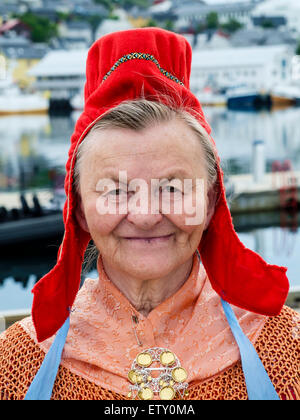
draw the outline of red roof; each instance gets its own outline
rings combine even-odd
[[[4,23],[0,26],[0,33],[3,33],[12,29],[20,24],[24,26],[26,26],[18,19],[12,19]]]

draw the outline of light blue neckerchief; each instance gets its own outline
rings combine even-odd
[[[221,299],[222,305],[233,335],[238,345],[241,357],[242,367],[245,379],[249,400],[280,400],[271,381],[262,363],[257,354],[255,349],[250,341],[243,332],[231,307],[228,303]],[[60,363],[62,353],[68,333],[70,322],[69,316],[64,324],[60,329],[57,334],[54,341],[45,357],[43,362],[39,370],[29,388],[24,400],[50,400],[54,384]]]

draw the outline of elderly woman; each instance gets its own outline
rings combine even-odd
[[[97,41],[91,48],[88,56],[84,111],[77,123],[72,137],[65,183],[67,198],[64,210],[65,234],[58,255],[57,266],[34,286],[32,316],[13,325],[0,338],[0,399],[163,399],[300,399],[299,360],[299,314],[284,306],[288,290],[286,268],[267,264],[259,255],[248,249],[240,242],[234,230],[226,200],[220,161],[200,105],[189,89],[191,49],[183,37],[160,29],[145,28],[110,34]],[[82,264],[87,246],[91,240],[99,253],[97,261],[98,280],[86,279],[79,291]]]

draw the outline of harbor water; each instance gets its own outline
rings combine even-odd
[[[11,193],[35,189],[39,190],[62,186],[69,145],[69,140],[79,113],[74,113],[69,116],[50,116],[46,115],[10,116],[0,118],[0,206],[7,206],[7,196]],[[218,150],[224,174],[247,174],[252,172],[253,141],[263,142],[266,171],[271,172],[274,161],[288,161],[294,171],[300,171],[300,108],[290,108],[268,112],[244,112],[230,111],[221,107],[203,109],[212,129],[212,134]],[[285,216],[278,214],[256,216],[251,215],[233,216],[233,222],[240,239],[246,246],[261,255],[268,263],[288,267],[287,274],[291,287],[300,287],[300,276],[299,267],[300,245],[299,214]],[[27,246],[4,248],[0,259],[0,311],[25,309],[31,307],[32,297],[31,290],[34,284],[54,266],[60,237],[44,243],[42,239],[38,244],[28,244]]]

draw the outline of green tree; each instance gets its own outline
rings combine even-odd
[[[235,19],[231,18],[229,21],[221,25],[220,27],[230,33],[233,33],[238,30],[241,29],[244,25],[240,22]]]
[[[57,11],[59,12],[57,12],[58,20],[61,21],[66,21],[70,20],[70,13],[66,12]]]
[[[99,4],[104,6],[105,7],[111,12],[113,8],[113,2],[110,0],[93,0],[95,4]]]
[[[96,39],[96,34],[97,30],[103,19],[102,16],[98,15],[93,15],[86,18],[87,22],[91,25],[93,41],[93,43]]]
[[[210,12],[206,17],[206,27],[209,29],[217,29],[219,26],[219,21],[218,14],[215,12]]]
[[[167,21],[166,19],[165,25],[165,29],[170,31],[174,31],[174,22],[172,20],[168,19]]]
[[[296,48],[295,53],[296,55],[300,55],[300,41],[299,39],[298,44]]]
[[[19,15],[19,19],[31,29],[31,40],[34,42],[48,42],[51,38],[56,37],[58,33],[57,26],[55,23],[51,22],[48,18],[44,17],[37,16],[29,12],[28,12],[20,16]]]
[[[203,22],[198,23],[196,24],[194,30],[195,28],[195,33],[198,34],[204,32],[206,28],[206,24]]]
[[[147,8],[151,5],[150,4],[149,0],[121,0],[117,1],[115,0],[116,3],[125,8],[130,8],[134,6],[137,6],[141,8]]]
[[[114,7],[129,8],[136,6],[143,8],[147,8],[151,5],[149,0],[92,0],[97,4],[101,4],[108,8],[111,11]]]
[[[152,18],[150,18],[147,22],[145,26],[146,27],[157,27],[158,25],[156,21]]]

